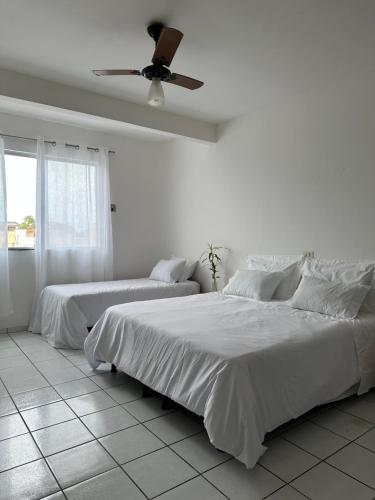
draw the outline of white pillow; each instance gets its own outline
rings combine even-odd
[[[271,272],[283,272],[285,273],[284,277],[276,289],[273,298],[279,300],[287,300],[293,295],[299,283],[301,276],[300,268],[303,262],[303,255],[264,255],[258,256],[254,256],[249,256],[246,258],[247,268],[250,270],[259,270]]]
[[[153,280],[162,281],[170,283],[174,283],[180,280],[180,278],[185,268],[185,259],[177,259],[165,260],[161,260],[156,264],[151,273],[149,279]]]
[[[183,272],[179,279],[180,282],[188,280],[193,274],[195,270],[198,263],[198,261],[196,260],[192,260],[184,259],[185,261],[185,267]],[[181,259],[181,258],[173,256],[172,255],[172,259]]]
[[[301,281],[294,295],[288,302],[291,307],[308,311],[312,311],[344,319],[352,319],[356,317],[363,302],[369,290],[369,286],[357,284],[347,284],[340,281],[330,281],[309,276],[303,276]]]
[[[325,279],[331,281],[340,281],[347,284],[353,284],[370,285],[372,280],[374,268],[374,263],[355,261],[350,262],[339,260],[332,260],[312,259],[305,262],[302,269],[302,274],[305,276],[310,276],[321,279]]]
[[[235,295],[242,296],[262,301],[269,301],[284,276],[282,272],[269,272],[253,270],[238,270],[223,289],[223,293],[229,295]]]

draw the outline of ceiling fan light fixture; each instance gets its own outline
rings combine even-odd
[[[160,79],[154,77],[152,79],[148,95],[148,100],[147,98],[148,103],[150,106],[159,107],[163,105],[165,100],[164,93]]]

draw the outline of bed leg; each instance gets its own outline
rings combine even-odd
[[[115,365],[113,364],[111,364],[111,373],[116,373],[117,371],[117,369]]]
[[[165,396],[163,396],[161,405],[161,409],[166,410],[170,410],[173,406],[173,401],[169,398]]]

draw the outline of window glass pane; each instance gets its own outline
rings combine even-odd
[[[34,248],[35,244],[35,220],[36,198],[36,159],[30,157],[5,154],[6,181],[7,193],[8,244],[8,248]]]

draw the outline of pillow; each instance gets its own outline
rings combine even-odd
[[[198,263],[198,262],[199,261],[195,260],[182,259],[184,260],[185,260],[185,267],[183,272],[179,279],[180,282],[188,280],[193,274],[195,270]],[[173,256],[172,255],[172,259],[177,259],[181,260],[181,258]]]
[[[340,281],[330,281],[308,276],[303,276],[299,286],[294,295],[288,302],[291,307],[308,311],[312,311],[344,319],[352,319],[356,317],[363,302],[369,290],[369,286],[357,284],[347,284]]]
[[[269,301],[284,276],[282,272],[269,272],[253,270],[238,270],[223,289],[223,293],[229,295],[236,295],[250,298],[262,301]]]
[[[248,256],[246,259],[248,270],[259,270],[271,272],[283,272],[285,273],[284,277],[276,289],[273,298],[279,300],[288,300],[295,293],[301,277],[300,267],[303,261],[303,255],[282,255],[278,256],[266,255],[264,256]]]
[[[340,260],[330,260],[312,259],[305,262],[302,269],[302,274],[305,276],[310,276],[321,279],[325,279],[331,281],[340,281],[347,284],[353,284],[370,285],[373,277],[374,263],[356,261],[347,262]]]
[[[161,260],[156,264],[151,273],[149,278],[152,280],[162,281],[170,283],[174,283],[178,281],[185,269],[185,259],[177,259],[165,260]]]

